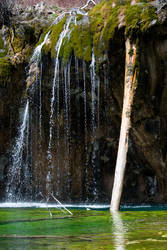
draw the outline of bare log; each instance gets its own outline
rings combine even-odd
[[[114,183],[112,192],[112,196],[110,210],[111,212],[120,210],[119,209],[121,196],[122,195],[124,176],[126,166],[127,154],[128,150],[129,130],[131,126],[131,113],[133,101],[135,86],[137,72],[137,68],[135,67],[136,61],[136,47],[135,43],[131,44],[129,39],[127,39],[126,42],[126,54],[125,71],[124,92],[124,98],[123,105],[122,118],[121,127],[117,157],[116,167],[115,172]]]

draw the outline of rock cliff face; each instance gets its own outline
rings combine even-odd
[[[24,165],[28,164],[29,184],[28,189],[22,167],[20,173],[20,183],[17,187],[20,191],[24,200],[41,199],[40,194],[47,195],[49,182],[47,181],[49,177],[48,172],[52,173],[51,183],[52,191],[63,201],[94,201],[109,202],[111,194],[118,144],[123,98],[125,58],[125,41],[127,36],[137,43],[137,80],[135,96],[132,110],[130,138],[127,167],[122,202],[144,203],[167,201],[167,104],[166,98],[167,84],[166,68],[167,56],[167,44],[166,33],[167,12],[165,5],[157,14],[155,8],[147,3],[139,3],[133,6],[126,2],[121,5],[114,1],[103,1],[91,10],[88,15],[76,15],[77,26],[72,22],[70,35],[62,44],[60,55],[59,81],[57,82],[55,94],[55,113],[50,123],[50,110],[55,70],[55,48],[64,25],[69,20],[66,16],[57,24],[53,23],[56,17],[63,14],[62,10],[54,7],[28,8],[15,14],[12,19],[10,27],[3,26],[0,32],[0,147],[0,199],[5,200],[5,190],[10,178],[9,172],[12,164],[11,153],[24,111],[25,101],[28,97],[30,104],[28,138],[28,146],[24,144],[23,155]],[[41,64],[29,64],[34,49],[43,42],[48,30],[50,34],[42,49]],[[48,148],[52,123],[53,139],[51,149],[50,169],[48,171]],[[95,55],[96,60],[94,69],[92,53]],[[70,81],[70,90],[66,87]],[[42,117],[42,121],[38,118]]]

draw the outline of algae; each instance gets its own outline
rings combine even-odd
[[[70,217],[59,212],[55,208],[50,209],[54,217],[50,218],[48,209],[16,208],[6,209],[0,209],[0,226],[1,247],[4,249],[12,248],[23,249],[27,246],[31,249],[53,249],[57,248],[70,249],[117,249],[121,247],[124,249],[166,249],[166,238],[167,234],[166,225],[167,221],[166,216],[166,211],[146,212],[141,211],[139,212],[120,212],[116,218],[107,211],[100,211],[72,210],[74,216]]]

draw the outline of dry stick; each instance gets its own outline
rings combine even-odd
[[[135,44],[131,44],[129,39],[127,39],[126,42],[126,54],[125,75],[124,98],[123,105],[122,118],[120,135],[119,142],[119,146],[117,155],[117,159],[115,173],[112,195],[110,210],[111,212],[120,210],[119,209],[121,196],[122,195],[124,176],[126,164],[128,148],[129,132],[129,130],[131,126],[131,113],[133,101],[135,86],[137,71],[135,68],[136,58],[136,46]]]

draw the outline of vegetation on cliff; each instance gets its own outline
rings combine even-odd
[[[147,32],[151,26],[158,24],[158,19],[155,8],[148,1],[136,3],[135,5],[131,5],[131,1],[122,1],[106,0],[101,2],[92,9],[90,11],[88,15],[89,19],[86,23],[85,21],[85,17],[81,15],[77,15],[77,25],[71,24],[71,32],[70,34],[63,43],[60,54],[65,63],[73,52],[77,58],[83,59],[90,62],[91,58],[92,46],[96,56],[99,60],[108,49],[111,41],[114,37],[116,31],[120,29],[124,30],[125,36],[132,37]],[[58,39],[59,35],[63,29],[66,18],[65,17],[62,21],[55,25],[50,27],[51,32],[50,39],[50,43],[46,44],[43,48],[43,52],[46,53],[50,52],[53,59],[55,55],[55,46]],[[40,44],[44,38],[46,30],[41,39]]]
[[[0,82],[4,84],[5,84],[11,81],[11,68],[12,70],[11,64],[9,58],[5,57],[1,58],[0,59]]]
[[[94,50],[95,55],[99,62],[103,61],[104,54],[108,51],[111,42],[118,30],[122,30],[125,37],[136,37],[140,34],[144,34],[153,26],[158,25],[158,18],[155,7],[150,5],[149,1],[137,1],[136,4],[132,5],[130,0],[118,1],[120,0],[103,0],[88,12],[88,16],[77,14],[77,23],[70,23],[70,33],[63,42],[60,53],[64,63],[67,61],[71,54],[73,54],[78,58],[87,61],[91,61],[92,47]],[[33,21],[35,19],[29,19],[30,15],[26,12],[27,20],[21,21],[21,23],[13,24],[9,31],[8,46],[11,45],[12,53],[10,48],[10,56],[21,54],[24,54],[22,60],[18,60],[18,64],[28,60],[31,52],[37,39],[41,37],[39,42],[35,45],[37,46],[42,43],[47,32],[50,31],[50,37],[47,43],[44,45],[42,50],[44,54],[50,54],[53,59],[55,56],[55,47],[61,32],[67,19],[67,14],[61,21],[56,24],[52,25],[53,20],[50,16],[56,15],[56,17],[61,13],[54,7],[53,15],[46,16],[47,21],[45,25],[43,19],[41,19],[41,24],[37,25],[37,23]],[[0,36],[0,57],[7,55],[7,49],[4,47],[2,38]],[[53,13],[49,8],[48,13]],[[14,65],[16,60],[12,60]],[[44,13],[44,17],[46,15],[45,11]],[[44,11],[44,7],[43,7],[42,11]],[[55,8],[57,12],[55,13]]]

